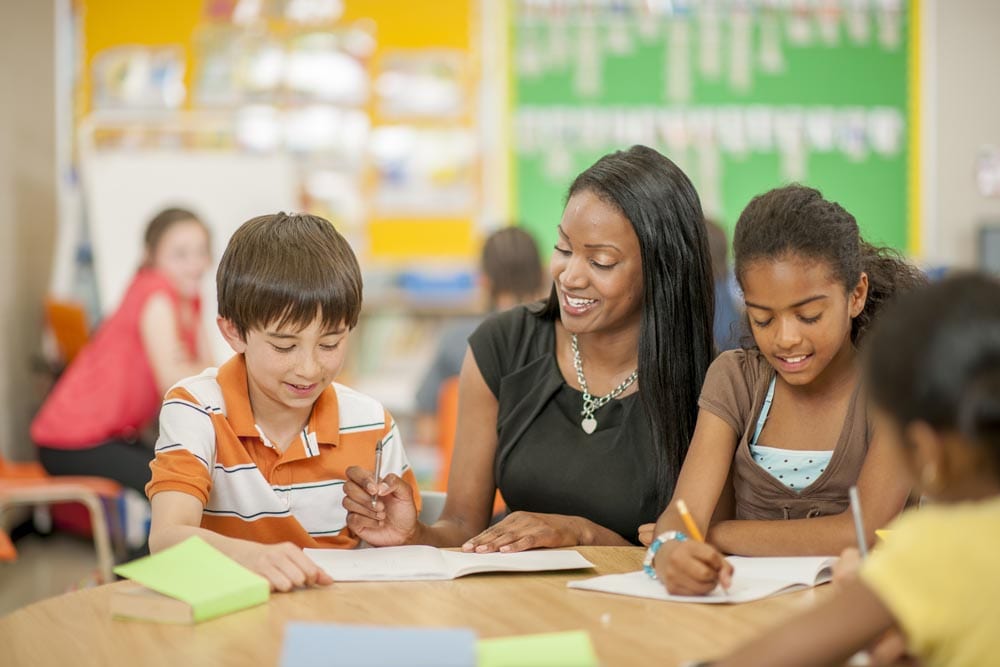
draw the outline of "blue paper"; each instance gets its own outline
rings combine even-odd
[[[281,660],[281,667],[397,667],[404,664],[410,667],[476,667],[476,634],[470,629],[410,628],[295,622],[286,624]]]

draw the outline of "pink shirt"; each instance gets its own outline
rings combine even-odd
[[[143,309],[152,296],[162,292],[169,297],[177,313],[178,335],[191,359],[197,358],[197,331],[201,308],[199,299],[193,304],[196,317],[185,328],[178,313],[182,298],[165,277],[151,269],[142,269],[136,275],[117,310],[101,325],[96,334],[62,375],[31,424],[31,437],[37,445],[58,449],[82,449],[101,444],[111,438],[133,438],[157,415],[162,399],[140,333],[140,320]]]

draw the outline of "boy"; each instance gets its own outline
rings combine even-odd
[[[378,445],[383,447],[382,470],[384,477],[399,476],[419,494],[392,417],[377,401],[333,382],[344,363],[349,332],[357,323],[362,301],[362,282],[358,262],[346,241],[327,220],[314,216],[278,214],[257,217],[244,223],[230,239],[217,273],[219,331],[236,353],[227,363],[180,382],[167,393],[160,414],[160,433],[147,492],[153,508],[149,547],[154,553],[195,534],[270,581],[273,590],[287,591],[297,586],[332,583],[328,576],[303,554],[302,547],[353,548],[360,541],[346,526],[346,512],[342,506],[345,471],[350,465],[373,466]]]

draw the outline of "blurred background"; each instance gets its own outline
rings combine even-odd
[[[547,259],[570,180],[600,155],[638,143],[654,146],[679,164],[695,181],[705,212],[729,234],[749,197],[791,180],[813,185],[854,213],[869,240],[898,248],[932,271],[969,267],[1000,268],[1000,3],[992,0],[233,0],[0,0],[0,353],[0,455],[16,462],[35,457],[27,426],[69,354],[65,322],[59,327],[46,303],[71,304],[84,337],[116,308],[141,259],[142,231],[154,213],[171,204],[195,210],[212,230],[215,262],[231,232],[250,216],[278,210],[308,211],[328,218],[351,241],[365,273],[365,302],[344,382],[381,399],[398,419],[421,482],[432,487],[441,464],[437,432],[418,428],[417,390],[445,330],[488,309],[479,269],[481,246],[492,231],[514,224],[530,233]],[[230,353],[215,331],[214,266],[203,283],[204,314],[217,363]],[[0,565],[0,587],[16,579],[8,565]],[[1,517],[8,529],[25,518],[9,511]]]

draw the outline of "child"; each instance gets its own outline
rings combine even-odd
[[[718,666],[838,664],[888,630],[900,630],[910,650],[927,667],[942,665],[957,667],[995,664],[1000,651],[1000,580],[995,575],[996,554],[1000,549],[1000,281],[977,275],[953,277],[906,297],[888,311],[869,344],[867,377],[881,436],[892,443],[922,492],[936,504],[908,512],[894,525],[889,539],[877,548],[862,567],[859,578],[847,582],[826,602],[744,647]]]
[[[164,400],[151,482],[145,487],[152,504],[151,551],[156,552],[196,534],[236,560],[267,578],[275,590],[287,591],[296,586],[331,583],[328,577],[301,552],[303,547],[355,548],[360,539],[346,527],[346,513],[341,506],[346,467],[356,465],[373,466],[377,447],[383,447],[382,470],[389,480],[400,478],[418,494],[393,417],[375,400],[334,382],[344,363],[349,333],[358,321],[362,298],[362,280],[356,258],[345,240],[328,221],[314,216],[277,214],[254,218],[240,227],[230,241],[217,272],[220,332],[237,354],[218,369],[211,368],[174,386]]]
[[[731,572],[721,553],[757,556],[837,554],[854,540],[853,524],[848,507],[848,488],[857,482],[869,530],[881,527],[902,509],[909,489],[885,444],[875,437],[867,415],[864,391],[858,380],[857,348],[883,303],[899,291],[923,283],[923,275],[888,251],[874,248],[861,240],[854,216],[813,189],[793,184],[754,198],[740,216],[734,235],[735,270],[744,294],[753,347],[722,353],[710,367],[700,397],[698,423],[670,505],[653,530],[646,530],[643,541],[659,536],[651,547],[658,575],[672,594],[706,594],[720,581],[727,586]],[[684,527],[672,503],[683,498],[702,533],[707,530],[707,543],[685,540]]]
[[[51,475],[96,475],[111,478],[141,494],[148,480],[153,440],[142,442],[143,433],[154,423],[163,395],[176,381],[211,365],[207,341],[201,322],[200,286],[202,278],[211,265],[208,232],[203,222],[188,210],[173,208],[162,211],[151,220],[145,232],[145,258],[116,311],[105,322],[59,380],[30,426],[33,441],[38,445],[41,463]]]

